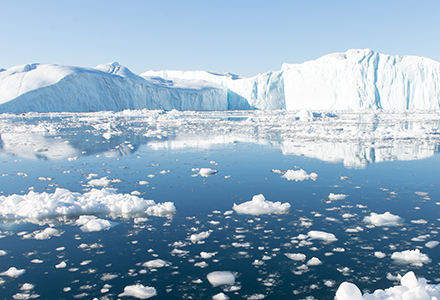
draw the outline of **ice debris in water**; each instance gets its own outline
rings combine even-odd
[[[322,240],[325,242],[330,243],[338,240],[335,236],[334,234],[321,231],[309,231],[307,235],[312,239],[315,239]]]
[[[213,286],[214,287],[222,285],[231,285],[235,284],[235,277],[233,273],[229,271],[215,271],[208,274],[207,277],[208,280]]]
[[[369,223],[376,226],[397,226],[403,223],[404,219],[399,216],[391,214],[390,212],[386,212],[383,214],[378,214],[373,212],[369,215],[371,216],[366,216],[363,221],[367,223]]]
[[[290,170],[290,169],[281,177],[283,177],[289,180],[302,181],[309,179],[316,180],[318,177],[319,176],[315,173],[307,174],[307,172],[306,171],[302,169],[298,170]]]
[[[201,168],[199,171],[200,175],[204,177],[208,177],[209,176],[214,175],[219,171],[209,168]]]
[[[227,295],[222,292],[219,293],[213,296],[212,297],[213,300],[226,300],[230,299]]]
[[[124,288],[124,292],[118,295],[118,297],[129,296],[127,297],[132,297],[140,299],[147,299],[149,298],[157,295],[156,289],[153,287],[145,286],[141,284],[137,283],[139,284],[127,286]]]
[[[398,263],[402,263],[402,264],[406,263],[418,266],[422,266],[424,264],[422,263],[427,263],[431,262],[431,259],[425,254],[421,253],[419,249],[414,249],[416,250],[408,250],[401,252],[395,252],[391,255],[391,259],[395,260]]]
[[[342,194],[338,194],[330,193],[328,197],[330,201],[331,200],[341,200],[345,199],[348,195]]]
[[[206,238],[210,235],[212,231],[208,231],[204,232],[201,232],[197,234],[192,234],[189,239],[194,243],[198,242]]]
[[[86,216],[84,215],[79,217],[79,218],[76,222],[77,225],[81,225],[81,230],[84,232],[92,232],[101,231],[107,229],[108,229],[117,225],[117,223],[102,219],[98,218],[95,216]]]
[[[26,270],[24,269],[18,269],[15,267],[10,267],[7,271],[0,273],[1,276],[8,276],[14,278],[16,278],[20,276],[26,272]]]
[[[8,196],[0,195],[0,217],[7,219],[38,218],[65,215],[102,214],[106,214],[127,215],[137,213],[146,213],[150,215],[163,216],[177,212],[173,202],[166,202],[161,204],[157,204],[152,200],[146,200],[133,195],[117,193],[114,189],[106,188],[100,189],[93,189],[89,192],[82,194],[65,189],[57,188],[53,194],[45,193],[39,193],[31,191],[26,195],[19,195],[15,194]]]
[[[418,300],[422,300],[426,299],[432,300],[440,298],[440,284],[438,285],[427,284],[427,280],[423,278],[417,279],[414,272],[410,271],[400,279],[400,285],[388,288],[384,290],[380,289],[377,290],[372,293],[367,293],[362,296],[362,294],[358,287],[354,283],[343,282],[339,287],[336,293],[336,300],[395,300],[399,299]]]
[[[273,213],[280,214],[288,212],[291,206],[288,202],[282,204],[278,200],[277,202],[273,202],[266,200],[264,196],[261,194],[259,195],[255,195],[251,201],[245,202],[238,205],[234,203],[233,208],[237,213],[244,214],[256,215],[267,214],[271,214]]]

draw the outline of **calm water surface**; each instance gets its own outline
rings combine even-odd
[[[120,121],[107,123],[70,115],[53,118],[3,119],[9,127],[3,127],[0,162],[0,195],[26,194],[30,191],[53,193],[57,187],[83,193],[91,189],[87,177],[92,173],[98,178],[119,179],[109,185],[120,193],[138,193],[140,197],[158,202],[173,201],[178,212],[172,217],[149,216],[144,222],[136,222],[134,217],[98,216],[119,223],[110,229],[97,232],[83,232],[74,224],[78,216],[33,222],[5,220],[0,224],[0,249],[6,252],[0,259],[0,273],[12,266],[27,271],[19,277],[0,276],[0,294],[2,299],[73,299],[116,299],[126,286],[138,283],[156,288],[158,299],[210,299],[221,291],[233,299],[332,299],[339,284],[344,281],[354,282],[365,292],[394,285],[387,277],[412,271],[434,283],[440,282],[440,255],[437,248],[427,248],[424,243],[438,239],[440,192],[438,184],[440,157],[436,154],[439,146],[417,141],[412,142],[433,150],[421,158],[401,161],[397,159],[365,161],[365,148],[351,147],[360,151],[345,155],[358,156],[360,164],[348,166],[342,160],[319,159],[316,148],[323,149],[324,145],[348,144],[352,141],[293,140],[289,142],[307,145],[310,155],[294,155],[279,145],[282,138],[270,131],[258,136],[258,127],[249,127],[238,135],[217,134],[211,122],[202,124],[207,130],[178,136],[165,125],[152,127],[150,119]],[[263,194],[267,200],[291,203],[290,213],[279,215],[240,215],[232,211],[233,204],[248,201],[256,194]],[[406,219],[402,226],[379,227],[367,226],[363,219],[372,212],[383,213],[387,211]],[[418,248],[432,260],[421,266],[394,263],[390,255],[397,251],[413,250]],[[236,285],[212,287],[205,276],[212,271],[232,271],[236,278]],[[300,169],[318,174],[318,180],[290,181],[274,170]],[[301,245],[300,234],[306,234],[313,229],[335,234],[337,241],[329,243],[313,239]],[[24,239],[24,234],[44,229],[50,225],[64,233],[46,240]],[[169,263],[162,268],[145,268],[142,263],[159,258]],[[188,239],[191,234],[209,231],[210,236],[198,243],[191,243]],[[292,261],[284,253],[303,253],[308,258],[304,261]],[[197,172],[198,168],[212,168],[219,172],[204,178]],[[349,195],[344,200],[328,201],[329,193]],[[231,116],[228,122],[244,123],[248,118]],[[323,264],[305,266],[312,257],[318,258]],[[200,256],[201,251],[217,253],[206,260]],[[35,287],[27,292],[19,290],[25,282]],[[34,132],[37,124],[44,124],[46,132]],[[26,126],[32,129],[19,132],[10,129]],[[386,256],[380,259],[373,254],[378,250]],[[328,153],[328,157],[344,156],[343,153]],[[66,268],[55,268],[63,260]],[[410,141],[403,146],[412,151]],[[345,231],[358,227],[358,233]],[[388,150],[399,144],[390,142]],[[153,133],[145,134],[149,126]],[[104,137],[105,131],[113,134]],[[184,250],[177,254],[174,249]]]

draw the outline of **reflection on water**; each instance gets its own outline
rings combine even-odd
[[[285,111],[273,112],[191,112],[134,111],[120,113],[60,114],[56,115],[34,114],[24,117],[3,115],[1,125],[0,154],[28,158],[53,160],[75,158],[81,155],[102,155],[112,157],[130,155],[145,144],[152,149],[178,149],[184,151],[190,151],[196,149],[207,149],[224,145],[243,142],[269,146],[281,150],[283,154],[309,157],[329,162],[342,162],[345,167],[364,167],[370,163],[399,160],[415,160],[430,157],[439,152],[440,136],[440,121],[436,112],[392,113],[314,113],[312,119],[306,122],[300,120],[294,113]]]

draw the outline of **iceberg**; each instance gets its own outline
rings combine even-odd
[[[99,65],[94,68],[88,68],[43,64],[28,64],[0,70],[0,113],[52,112],[120,111],[128,109],[193,110],[245,110],[254,109],[273,110],[282,109],[299,111],[297,118],[302,121],[307,121],[314,117],[308,110],[356,110],[373,109],[396,110],[430,110],[440,108],[440,63],[431,59],[417,56],[405,56],[380,54],[368,49],[353,49],[343,53],[332,53],[312,61],[308,61],[301,64],[283,64],[281,70],[262,73],[252,77],[243,77],[228,73],[219,73],[204,71],[179,71],[175,70],[149,71],[136,75],[127,68],[115,62]]]
[[[116,62],[100,65],[95,68],[85,68],[44,64],[30,64],[14,67],[0,71],[0,113],[53,112],[121,111],[128,109],[195,110],[213,110],[246,109],[250,108],[246,100],[221,86],[203,81],[172,80],[155,77],[141,77],[133,73],[127,68],[120,65]]]
[[[151,71],[145,72],[140,76],[156,76],[166,79],[176,78],[191,80],[202,80],[218,84],[225,87],[246,99],[251,106],[262,109],[312,110],[316,109],[329,110],[378,109],[392,110],[425,109],[438,109],[440,105],[440,63],[427,58],[415,56],[396,56],[377,53],[369,49],[353,49],[343,53],[334,53],[326,55],[316,60],[305,62],[301,64],[283,64],[280,71],[263,73],[253,77],[243,78],[235,75],[214,73],[203,71]],[[305,114],[300,114],[299,118],[303,118]]]

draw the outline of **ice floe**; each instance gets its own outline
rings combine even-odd
[[[298,170],[290,170],[290,169],[286,171],[286,173],[281,177],[283,177],[289,180],[302,181],[309,179],[315,180],[319,177],[318,176],[316,173],[311,173],[309,174],[308,175],[306,171],[302,169]]]
[[[309,231],[307,235],[313,240],[313,239],[322,240],[325,242],[330,243],[338,240],[334,234],[321,231],[317,231],[313,230],[314,231]]]
[[[102,219],[95,217],[97,216],[84,215],[79,217],[79,219],[75,222],[76,224],[81,226],[81,230],[85,232],[94,232],[101,231],[107,229],[108,229],[117,225],[117,223]]]
[[[215,271],[208,274],[207,277],[208,280],[212,285],[214,287],[222,285],[231,285],[235,284],[235,277],[233,273],[229,271]]]
[[[397,264],[398,263],[405,264],[410,264],[420,266],[427,263],[431,262],[431,260],[427,255],[420,252],[420,249],[417,249],[413,250],[408,250],[400,252],[395,252],[391,255],[391,259],[395,260]]]
[[[124,297],[124,296],[137,298],[140,299],[147,299],[157,295],[156,289],[154,287],[146,286],[143,285],[139,283],[135,285],[126,286],[124,289],[124,292],[118,295],[118,297]]]
[[[290,209],[291,205],[287,202],[282,204],[278,200],[277,202],[273,202],[266,200],[264,196],[262,194],[258,195],[255,195],[251,201],[245,202],[238,205],[234,203],[233,208],[237,213],[254,215],[271,214],[273,213],[278,214],[287,213]]]
[[[330,193],[328,197],[330,201],[331,200],[341,200],[345,199],[348,195],[342,194],[338,194]]]
[[[2,276],[6,276],[14,278],[18,277],[24,274],[27,271],[24,269],[18,269],[15,267],[10,267],[8,270],[1,273],[0,274]]]
[[[432,300],[440,298],[440,285],[428,284],[425,278],[421,278],[417,279],[414,272],[410,271],[400,278],[400,285],[399,285],[382,290],[382,289],[377,290],[372,293],[365,293],[364,296],[355,284],[347,282],[343,282],[339,287],[336,293],[336,300],[414,300],[422,300],[426,299]]]
[[[210,168],[201,168],[199,171],[200,175],[204,177],[206,177],[217,174],[218,171]]]
[[[139,213],[145,213],[150,215],[161,216],[175,213],[176,209],[173,203],[167,202],[161,204],[157,204],[152,200],[146,200],[133,195],[117,193],[114,189],[106,188],[99,190],[94,188],[89,192],[82,194],[64,189],[57,188],[54,193],[39,193],[31,191],[27,194],[23,195],[15,195],[6,196],[0,195],[0,217],[6,219],[19,219],[32,218],[53,217],[63,215],[102,214],[123,215],[127,215]]]
[[[401,225],[404,221],[404,219],[397,215],[394,215],[389,212],[386,212],[382,214],[378,214],[373,212],[369,215],[371,216],[367,216],[364,218],[364,222],[369,223],[376,226],[396,226]]]

